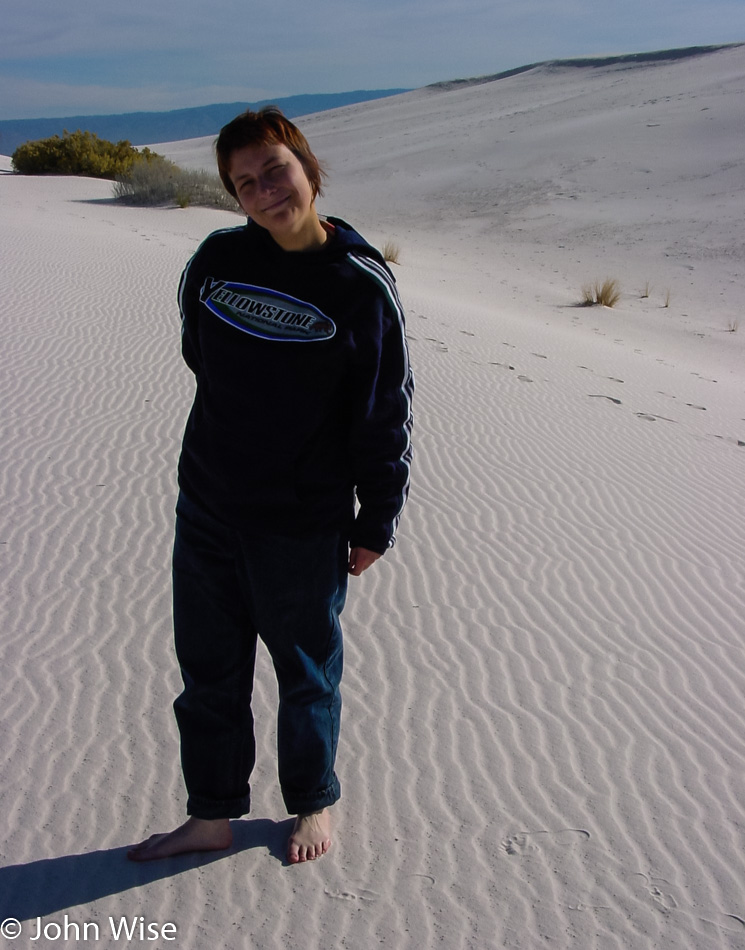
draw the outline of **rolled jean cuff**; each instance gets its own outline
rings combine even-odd
[[[190,794],[187,801],[187,815],[206,820],[227,819],[237,819],[250,812],[250,794],[241,798],[223,799],[212,799]]]
[[[316,793],[310,794],[294,794],[282,789],[283,797],[288,813],[296,815],[307,814],[331,806],[341,798],[341,790],[339,780],[335,775],[333,780],[327,787]]]

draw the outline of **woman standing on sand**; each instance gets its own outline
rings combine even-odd
[[[154,835],[127,852],[132,861],[151,860],[187,851],[225,849],[232,843],[229,821],[249,811],[249,778],[255,759],[251,695],[258,635],[271,655],[278,682],[278,774],[287,811],[297,816],[286,854],[290,863],[320,858],[331,846],[330,807],[341,795],[334,767],[339,732],[342,641],[339,619],[346,596],[347,574],[360,575],[391,546],[409,486],[412,379],[404,336],[403,316],[392,276],[380,254],[341,219],[320,219],[314,206],[323,173],[303,134],[274,107],[240,115],[222,129],[215,148],[222,182],[249,217],[246,225],[212,233],[199,248],[182,275],[179,296],[183,325],[182,355],[198,381],[196,396],[186,427],[179,467],[179,493],[173,563],[175,644],[185,688],[174,704],[181,740],[181,760],[188,795],[186,823],[168,834]]]

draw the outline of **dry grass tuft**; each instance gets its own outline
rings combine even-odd
[[[140,206],[159,206],[175,204],[179,207],[200,206],[241,212],[237,202],[226,192],[218,175],[196,170],[184,170],[168,160],[161,160],[137,163],[126,175],[120,176],[114,184],[114,197],[123,202]]]
[[[621,296],[621,291],[617,280],[608,278],[599,287],[596,283],[595,293],[598,304],[612,308],[617,304]]]
[[[739,327],[739,322],[736,318],[729,321],[727,328],[727,331],[731,333],[737,332]]]
[[[586,306],[593,306],[598,305],[612,308],[617,304],[621,296],[620,286],[617,280],[612,278],[607,278],[601,283],[597,280],[594,285],[583,285],[581,292],[582,296],[581,301],[581,305]]]
[[[395,243],[391,241],[386,241],[383,245],[381,252],[386,262],[396,264],[400,264],[400,247]]]

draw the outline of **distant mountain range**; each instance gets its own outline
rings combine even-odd
[[[126,140],[135,145],[184,140],[218,133],[221,127],[242,111],[259,108],[264,105],[277,104],[289,119],[356,103],[392,96],[410,90],[404,89],[381,90],[362,90],[330,94],[306,94],[254,102],[236,102],[162,112],[139,112],[114,115],[81,116],[12,120],[0,120],[0,154],[10,155],[22,143],[78,130],[89,131],[108,141]]]

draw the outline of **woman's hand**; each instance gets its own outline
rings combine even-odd
[[[353,547],[350,552],[348,570],[351,575],[355,576],[359,576],[377,560],[382,556],[377,553],[361,547]]]

